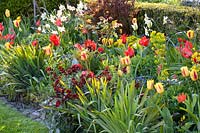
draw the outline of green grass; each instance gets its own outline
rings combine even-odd
[[[26,117],[20,113],[4,104],[1,100],[0,102],[0,133],[48,133],[48,129],[43,125],[40,123],[34,121],[29,118]]]

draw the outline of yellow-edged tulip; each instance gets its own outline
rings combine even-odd
[[[181,70],[182,76],[185,77],[189,76],[190,74],[190,73],[187,66],[184,66],[180,68]]]
[[[158,94],[159,93],[160,94],[164,92],[164,88],[162,84],[163,83],[158,82],[160,83],[156,83],[154,86]]]

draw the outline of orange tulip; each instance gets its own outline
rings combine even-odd
[[[50,45],[48,46],[43,47],[43,49],[46,55],[48,55],[48,56],[52,54],[52,51]]]

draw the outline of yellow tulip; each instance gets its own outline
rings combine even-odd
[[[193,81],[199,80],[198,79],[198,74],[196,70],[194,69],[192,69],[191,73],[190,71],[190,76]]]
[[[119,76],[122,76],[123,74],[122,70],[118,70],[117,73]]]
[[[80,55],[81,60],[84,61],[88,59],[88,55],[86,51],[82,51]]]
[[[48,55],[48,56],[52,54],[52,51],[50,45],[48,46],[43,47],[43,49],[46,55]]]
[[[132,67],[128,66],[126,68],[126,72],[128,75],[131,71],[131,68]]]
[[[102,44],[105,45],[107,44],[107,39],[105,38],[102,39]]]
[[[16,20],[13,21],[14,25],[14,26],[18,28],[20,26],[21,18],[19,15]]]
[[[147,89],[149,90],[153,89],[154,84],[154,80],[147,80]]]
[[[122,58],[121,57],[120,61],[122,65],[130,65],[131,63],[130,57],[128,56],[126,56]]]
[[[110,37],[107,41],[109,46],[113,44],[113,39],[111,38]]]
[[[164,88],[162,84],[163,83],[158,82],[160,83],[156,83],[154,86],[158,94],[159,93],[160,94],[164,92]]]
[[[10,12],[7,8],[5,11],[5,15],[6,17],[10,17]]]
[[[185,77],[189,76],[190,73],[187,66],[184,66],[180,68],[181,70],[182,76]]]
[[[9,43],[11,42],[6,42],[5,45],[6,49],[9,49],[13,46]]]
[[[193,39],[194,37],[194,31],[192,30],[188,30],[186,34],[188,35],[186,36],[190,39]]]

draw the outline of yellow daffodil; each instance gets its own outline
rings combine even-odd
[[[182,76],[185,77],[189,76],[190,74],[190,73],[187,66],[184,66],[180,68],[181,70]]]

